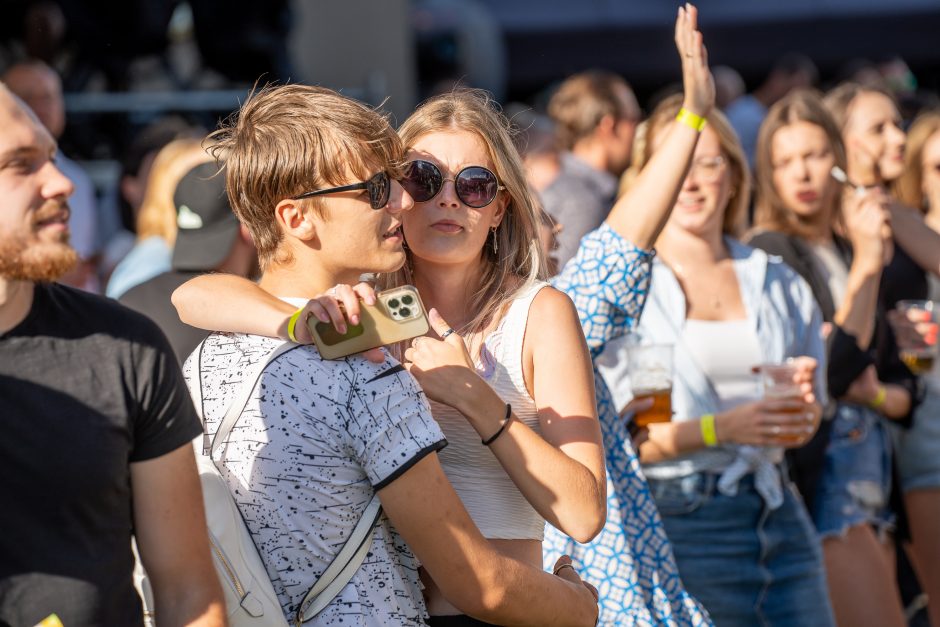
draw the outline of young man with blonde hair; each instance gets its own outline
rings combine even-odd
[[[314,346],[299,345],[271,361],[224,446],[221,467],[264,562],[286,616],[293,615],[306,592],[338,552],[376,492],[386,513],[375,527],[370,554],[347,585],[310,624],[322,626],[425,625],[427,616],[418,578],[418,559],[447,597],[460,610],[490,623],[528,625],[593,625],[597,617],[596,599],[571,568],[559,567],[557,578],[496,553],[480,534],[442,472],[436,452],[447,445],[415,380],[387,354],[380,364],[358,356],[332,361],[323,359]],[[299,306],[339,285],[339,295],[355,298],[350,287],[365,272],[394,272],[405,262],[400,215],[414,204],[396,180],[405,151],[386,120],[367,107],[327,89],[290,85],[260,90],[244,104],[235,120],[215,133],[219,154],[224,157],[227,187],[233,209],[252,234],[263,270],[260,287]],[[280,344],[278,340],[254,335],[214,334],[191,356],[187,367],[199,369],[189,385],[200,388],[209,435],[216,430],[243,377]],[[271,329],[271,335],[284,335],[284,329]]]

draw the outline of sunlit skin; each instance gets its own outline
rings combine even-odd
[[[390,197],[387,206],[376,211],[370,207],[367,190],[360,190],[330,194],[331,202],[322,204],[322,213],[316,211],[309,205],[291,217],[294,221],[305,220],[315,234],[309,244],[322,252],[323,271],[330,276],[341,268],[341,273],[352,283],[358,282],[359,275],[368,272],[392,272],[404,265],[405,257],[402,232],[400,228],[403,215],[411,209],[414,203],[398,182],[392,180]],[[347,178],[351,183],[362,179],[350,171]],[[370,174],[379,171],[381,167],[377,165],[369,170]],[[295,204],[299,201],[285,201],[281,204],[291,202]]]
[[[831,214],[840,186],[831,176],[830,172],[836,161],[826,132],[820,126],[804,121],[799,121],[780,128],[774,133],[771,143],[771,158],[774,188],[787,209],[800,217],[803,222],[818,225],[828,225],[831,220]],[[829,228],[820,228],[818,232],[828,232]]]
[[[424,159],[438,166],[447,181],[438,195],[426,202],[415,202],[414,209],[403,216],[404,232],[409,247],[414,253],[415,268],[419,271],[424,264],[460,266],[476,260],[482,261],[487,239],[491,228],[499,227],[509,199],[505,192],[499,192],[492,203],[480,209],[467,207],[457,197],[453,179],[460,170],[469,166],[482,166],[495,172],[495,167],[481,138],[469,131],[434,132],[420,137],[408,152],[408,159]]]
[[[922,182],[922,190],[927,207],[927,221],[934,230],[940,230],[940,131],[932,135],[924,145],[921,162]]]
[[[53,277],[34,275],[30,267],[38,268],[61,258],[65,267],[74,262],[74,253],[68,246],[69,232],[68,225],[69,211],[67,199],[73,190],[73,185],[56,167],[54,161],[56,146],[53,139],[37,120],[8,100],[0,110],[0,126],[4,131],[0,136],[0,195],[4,200],[4,211],[0,212],[0,249],[4,250],[2,262],[8,278],[30,279],[49,279]]]
[[[706,127],[702,133],[693,155],[691,168],[683,183],[665,230],[681,229],[696,235],[703,235],[711,233],[720,233],[724,212],[729,200],[731,191],[731,178],[726,159],[722,153],[719,137],[715,131]],[[665,136],[665,129],[659,136]]]
[[[885,95],[875,92],[862,92],[850,103],[844,134],[848,160],[849,178],[862,185],[872,185],[891,181],[897,178],[903,171],[906,136],[900,125],[901,121],[900,114],[892,101]]]

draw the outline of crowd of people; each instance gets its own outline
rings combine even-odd
[[[326,88],[292,84],[259,87],[220,128],[208,134],[173,119],[145,128],[122,165],[120,211],[96,210],[88,176],[56,149],[65,117],[58,76],[38,60],[7,68],[0,84],[0,386],[0,463],[9,504],[0,514],[0,625],[286,625],[429,625],[907,626],[909,617],[897,564],[910,565],[931,625],[940,626],[940,384],[935,372],[940,292],[940,117],[928,110],[906,120],[886,82],[846,82],[819,93],[809,60],[788,56],[753,94],[723,95],[731,68],[711,69],[694,5],[678,9],[675,32],[683,84],[658,98],[645,118],[627,81],[596,70],[569,77],[555,90],[544,116],[516,106],[502,109],[483,91],[456,87],[424,102],[395,130],[381,112]],[[335,359],[321,356],[316,333],[351,337],[381,296],[410,285],[421,298],[430,329],[414,338]],[[272,617],[239,577],[214,529],[218,503],[199,487],[205,460],[223,482],[278,611]],[[668,345],[673,359],[666,420],[640,421],[657,401],[638,392],[635,348]],[[766,393],[761,379],[779,365],[788,365],[785,397]],[[345,574],[335,572],[353,539],[364,547]]]

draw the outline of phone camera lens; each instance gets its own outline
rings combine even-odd
[[[411,311],[410,309],[406,307],[402,307],[398,312],[401,316],[406,318],[410,316],[411,315]]]
[[[388,304],[389,308],[393,309],[397,309],[400,305],[400,303],[398,299],[392,299],[388,300]]]
[[[410,295],[405,295],[403,296],[402,296],[401,300],[404,305],[410,305],[412,304],[414,300],[412,296]]]

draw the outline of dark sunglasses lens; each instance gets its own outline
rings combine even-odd
[[[407,165],[404,177],[401,183],[404,188],[416,202],[425,202],[436,196],[442,186],[442,175],[439,169],[432,163],[420,160],[416,160]]]
[[[367,187],[370,199],[370,206],[374,209],[380,209],[386,206],[389,200],[390,194],[390,178],[386,172],[380,172],[367,181]]]
[[[459,173],[455,182],[457,195],[463,203],[470,207],[481,208],[491,203],[495,198],[498,186],[498,182],[494,173],[484,167],[468,167]]]

